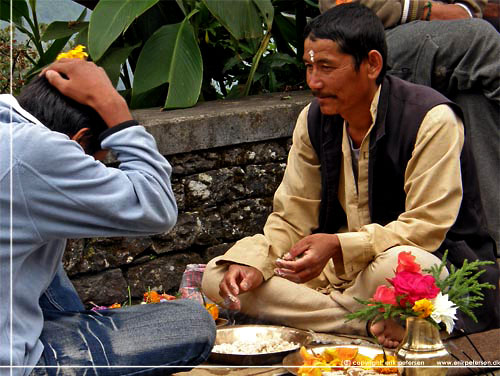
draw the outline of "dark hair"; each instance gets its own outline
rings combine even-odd
[[[307,24],[304,30],[304,39],[310,38],[311,40],[322,39],[329,39],[336,43],[339,47],[341,52],[352,56],[354,60],[356,70],[358,70],[363,60],[367,58],[369,51],[374,50],[378,51],[382,55],[383,61],[382,69],[377,79],[377,84],[381,83],[386,72],[387,48],[383,24],[372,10],[361,4],[354,2],[336,6],[328,10],[315,18]]]
[[[74,136],[82,128],[90,128],[88,143],[85,148],[86,153],[92,155],[101,149],[100,143],[98,137],[107,127],[105,123],[95,110],[88,106],[79,103],[65,96],[52,86],[44,76],[40,76],[35,78],[27,85],[22,90],[17,99],[20,105],[27,111],[34,116],[47,127],[52,130],[65,134],[70,137]]]

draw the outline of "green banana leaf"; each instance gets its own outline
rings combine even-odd
[[[266,26],[268,31],[270,31],[272,27],[274,16],[274,8],[270,0],[253,0],[255,5],[256,5],[264,19]]]
[[[231,34],[234,38],[238,40],[242,39],[261,38],[262,34],[261,19],[259,14],[259,10],[253,0],[234,0],[230,1],[212,0],[203,0],[203,2],[209,10],[217,19]]]
[[[92,13],[90,20],[88,41],[89,45],[89,52],[93,60],[99,60],[110,46],[131,24],[139,16],[158,2],[160,0],[100,0]]]
[[[134,44],[136,45],[117,48],[111,47],[107,52],[96,64],[102,67],[106,72],[112,83],[116,87],[119,79],[121,67],[128,57],[133,50],[138,47],[141,43]]]
[[[45,42],[50,40],[63,38],[75,34],[88,27],[88,22],[70,21],[56,21],[51,23],[41,37],[41,40]]]
[[[31,9],[36,11],[37,7],[36,4],[36,0],[28,0],[29,4]]]
[[[185,14],[183,15],[187,15],[188,12],[187,11],[185,6],[184,5],[183,0],[176,0],[177,3],[179,7],[182,11]]]
[[[166,25],[157,30],[148,40],[141,51],[134,74],[133,98],[165,83],[169,83],[168,92],[164,108],[168,109],[189,107],[196,104],[201,90],[203,71],[202,57],[193,28],[189,21],[189,16],[182,23]]]
[[[12,21],[11,18],[11,4],[10,0],[0,0],[0,20],[12,22],[19,31],[27,35],[31,40],[36,38],[32,31],[36,28],[31,20],[28,5],[25,0],[12,0]],[[24,22],[26,22],[30,27],[31,31],[26,28]]]
[[[79,31],[77,35],[76,35],[74,39],[74,43],[77,45],[79,44],[81,45],[88,46],[88,24],[87,22],[87,26]]]
[[[22,18],[29,19],[29,9],[27,4],[25,0],[12,0],[12,22],[18,25],[22,25]],[[4,21],[11,22],[10,15],[11,0],[0,0],[0,19]]]

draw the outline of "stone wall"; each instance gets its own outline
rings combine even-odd
[[[134,301],[138,301],[147,289],[176,293],[185,267],[188,263],[205,263],[214,257],[223,253],[238,239],[260,232],[271,209],[273,194],[280,182],[286,165],[286,157],[291,144],[291,135],[299,112],[311,99],[309,92],[293,92],[251,97],[242,100],[207,102],[190,109],[162,112],[155,109],[135,111],[134,115],[156,139],[160,152],[167,157],[173,168],[172,183],[179,209],[178,221],[172,232],[139,238],[100,238],[69,240],[63,263],[84,303],[109,304],[125,301],[130,293]],[[111,157],[106,163],[113,166],[117,162]]]

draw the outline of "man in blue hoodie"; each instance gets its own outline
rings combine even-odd
[[[180,369],[161,369],[162,366],[193,366],[204,361],[210,353],[215,337],[214,321],[199,303],[183,301],[97,312],[85,311],[60,267],[67,239],[100,236],[136,236],[168,231],[175,225],[177,209],[170,182],[171,167],[165,158],[159,154],[154,139],[132,117],[126,103],[113,87],[104,71],[91,62],[73,59],[63,59],[51,65],[18,100],[9,95],[0,95],[0,302],[0,375],[58,374],[115,375],[166,374]],[[119,168],[108,168],[96,159],[102,158],[104,149],[112,149],[120,163]],[[57,296],[56,302],[45,293],[52,282],[56,291],[68,291],[68,296]]]

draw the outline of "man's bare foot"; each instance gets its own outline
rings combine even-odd
[[[382,319],[370,325],[370,331],[377,339],[379,343],[385,347],[390,348],[394,348],[398,346],[402,340],[405,333],[405,329],[399,324],[395,321],[391,319],[386,320]]]

